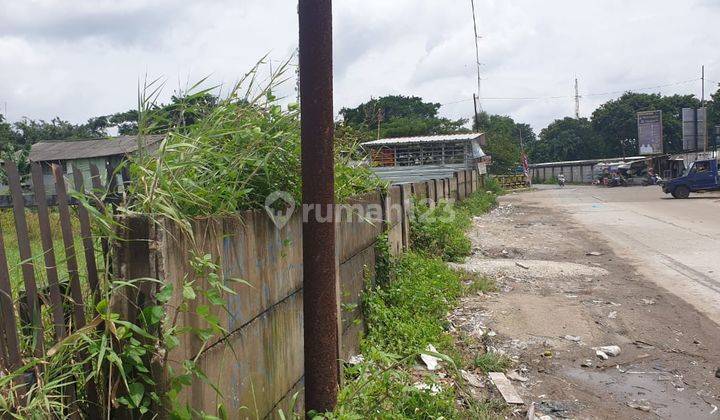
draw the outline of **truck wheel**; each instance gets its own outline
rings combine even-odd
[[[690,193],[689,187],[685,186],[681,185],[681,186],[676,187],[674,191],[672,192],[672,196],[675,198],[681,199],[685,199],[689,197]]]

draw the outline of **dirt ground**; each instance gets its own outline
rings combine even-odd
[[[602,238],[577,224],[560,209],[549,208],[527,199],[523,193],[503,196],[499,207],[487,215],[475,218],[470,235],[474,245],[473,255],[460,267],[496,278],[502,292],[466,298],[453,316],[473,325],[490,350],[504,352],[515,359],[520,379],[512,382],[526,404],[515,412],[520,416],[533,403],[536,416],[547,415],[556,418],[672,418],[688,419],[720,418],[720,378],[715,376],[720,364],[720,337],[719,326],[684,301],[644,277],[632,261],[618,256]],[[619,345],[621,353],[604,361],[592,347]]]

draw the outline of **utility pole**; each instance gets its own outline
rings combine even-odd
[[[332,0],[299,0],[298,6],[299,26],[299,72],[300,84],[302,195],[302,217],[308,217],[302,222],[303,276],[303,305],[305,396],[306,410],[321,412],[332,411],[336,405],[339,383],[338,294],[336,276],[335,240],[334,167],[333,141],[334,133],[333,106]]]
[[[476,94],[473,94],[474,112],[474,124],[473,129],[478,132],[480,131],[479,123],[478,108],[477,98]]]
[[[578,80],[576,76],[574,85],[575,93],[575,118],[578,119],[580,118],[580,99],[578,85]]]
[[[480,102],[481,94],[481,79],[480,68],[479,51],[478,38],[479,40],[477,25],[474,0],[471,0],[471,8],[473,21],[474,37],[475,52],[476,58],[477,80],[477,102],[476,109],[479,108],[482,112],[482,103]]]
[[[701,70],[701,107],[704,107],[705,95],[705,76],[704,65],[702,65]]]

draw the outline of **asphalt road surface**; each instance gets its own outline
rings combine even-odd
[[[563,188],[540,185],[537,191],[527,194],[527,200],[558,209],[607,240],[615,253],[633,262],[644,276],[686,301],[720,325],[720,193],[692,194],[689,199],[678,200],[662,193],[659,186],[610,188],[594,186],[567,186]],[[592,244],[588,244],[588,250],[592,250]]]

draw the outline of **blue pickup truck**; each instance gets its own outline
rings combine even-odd
[[[691,192],[699,192],[716,190],[720,190],[720,177],[718,174],[718,162],[715,158],[711,160],[699,160],[693,163],[688,169],[683,176],[663,182],[662,184],[663,192],[670,194],[675,198],[682,199],[688,198]]]

